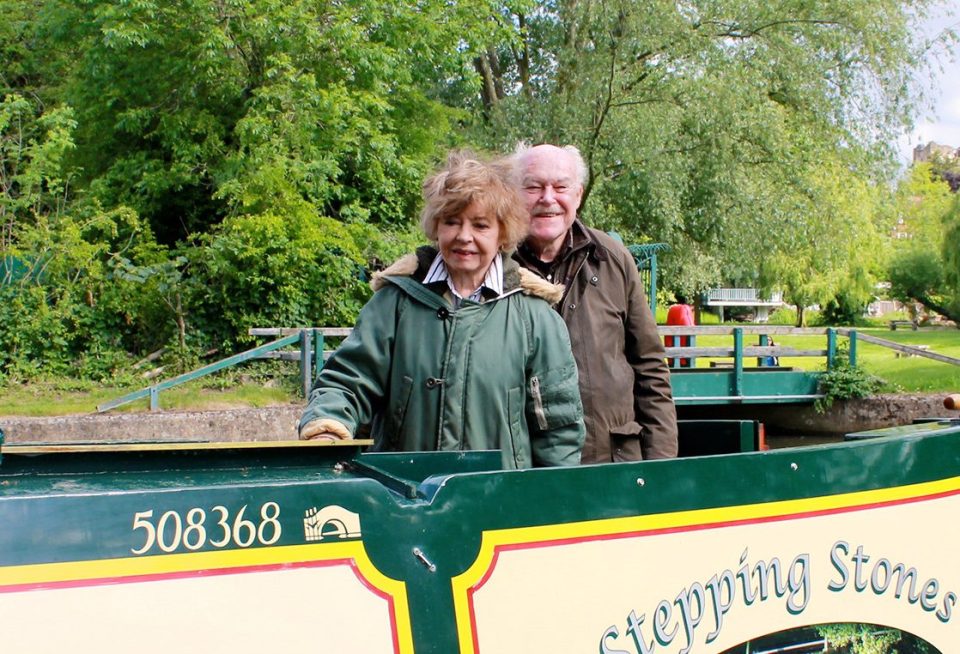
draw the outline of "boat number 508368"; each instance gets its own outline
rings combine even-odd
[[[258,543],[262,545],[273,545],[281,537],[280,506],[272,501],[261,505],[258,519],[246,518],[247,504],[242,507],[232,516],[227,508],[221,505],[215,506],[208,512],[201,508],[191,508],[183,515],[176,511],[166,511],[156,518],[153,510],[138,512],[133,517],[133,531],[142,530],[143,544],[139,549],[130,549],[134,555],[145,554],[155,547],[168,554],[182,548],[191,551],[198,550],[207,545],[217,548],[232,546],[246,548]]]

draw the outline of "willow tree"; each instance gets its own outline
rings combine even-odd
[[[506,2],[496,20],[515,29],[515,39],[477,54],[474,65],[483,90],[474,100],[484,111],[479,130],[485,142],[506,150],[517,140],[568,142],[580,146],[591,172],[582,211],[597,226],[616,228],[636,239],[652,239],[672,244],[674,255],[665,258],[668,275],[708,265],[710,278],[756,274],[761,260],[777,247],[777,231],[783,222],[813,219],[803,211],[821,160],[840,161],[850,175],[870,183],[888,171],[879,164],[892,158],[885,145],[908,124],[921,90],[914,81],[927,65],[928,44],[917,36],[923,14],[938,3],[891,0],[836,0],[763,3],[743,0],[656,2],[564,0],[542,3]]]
[[[897,236],[892,243],[893,254],[889,262],[889,272],[892,296],[906,303],[919,303],[926,309],[960,322],[960,258],[957,244],[960,237],[960,195],[951,192],[949,184],[934,173],[929,164],[920,164],[913,167],[898,188]]]

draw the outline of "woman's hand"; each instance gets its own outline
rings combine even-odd
[[[317,419],[309,422],[301,427],[300,432],[300,440],[323,440],[333,442],[339,440],[352,439],[352,435],[346,427],[338,421],[329,419]]]

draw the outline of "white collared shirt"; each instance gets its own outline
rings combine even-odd
[[[467,298],[463,298],[456,289],[450,277],[442,257],[439,253],[435,257],[422,283],[427,284],[443,281],[445,280],[455,300],[455,305],[459,307],[461,300],[468,299],[478,303],[482,301],[481,289],[488,288],[498,296],[503,295],[503,263],[501,253],[498,252],[487,271],[482,284]]]

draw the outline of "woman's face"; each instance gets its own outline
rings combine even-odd
[[[500,226],[496,216],[491,214],[478,202],[474,201],[459,215],[440,219],[437,229],[437,235],[440,252],[450,275],[455,278],[465,276],[482,279],[497,253],[500,245]]]

